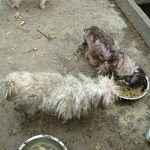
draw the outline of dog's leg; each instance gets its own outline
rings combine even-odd
[[[99,68],[98,75],[103,75],[103,76],[107,75],[111,75],[112,74],[110,66],[108,63],[109,62],[105,62],[101,64]]]
[[[91,65],[96,67],[97,65],[98,67],[99,61],[98,60],[93,58],[93,54],[94,56],[93,51],[87,51],[85,55],[85,57],[89,59],[90,66]]]
[[[84,42],[81,44],[77,46],[76,50],[76,54],[80,56],[81,55],[85,55],[85,53],[88,49],[87,43],[85,39],[84,38]]]
[[[15,0],[14,4],[16,8],[19,8],[19,4],[21,3],[21,0]]]
[[[16,7],[15,6],[15,5],[12,0],[6,0],[7,4],[12,8]]]
[[[24,127],[25,126],[29,124],[29,121],[28,114],[24,113],[23,112],[22,117],[21,123]]]
[[[87,58],[89,59],[89,63],[93,66],[97,66],[99,62],[98,60],[94,58],[95,52],[94,48],[93,47],[93,36],[94,35],[90,34],[90,30],[88,30],[86,31],[84,37],[85,35],[86,44],[87,42],[88,49],[86,53]]]
[[[45,3],[50,0],[41,0],[40,7],[42,9],[44,9],[46,7]]]

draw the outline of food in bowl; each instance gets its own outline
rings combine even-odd
[[[147,76],[145,76],[146,82],[147,80],[146,85],[138,86],[137,86],[133,88],[130,87],[128,83],[123,80],[117,80],[116,83],[120,88],[120,93],[121,93],[119,97],[122,99],[131,100],[136,100],[141,98],[145,96],[147,93],[149,89],[149,80]]]
[[[37,144],[33,146],[30,150],[57,150],[49,145],[41,144]]]
[[[141,96],[144,91],[142,90],[146,90],[144,88],[144,86],[138,86],[133,88],[129,86],[130,85],[125,82],[123,82],[117,81],[117,84],[120,88],[121,95],[124,97],[131,98],[136,98],[140,96]]]

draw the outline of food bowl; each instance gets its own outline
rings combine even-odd
[[[45,135],[46,134],[42,135],[39,135],[32,137],[27,140],[20,146],[18,150],[67,150],[66,146],[58,139],[57,138],[50,135]]]
[[[150,142],[150,128],[147,133],[147,141]]]
[[[141,94],[140,96],[136,97],[132,98],[134,97],[126,97],[122,95],[119,96],[119,98],[127,100],[137,100],[145,96],[147,93],[149,89],[149,80],[147,76],[145,76],[145,78],[147,82],[147,84],[144,90]]]

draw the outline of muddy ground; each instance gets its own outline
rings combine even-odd
[[[95,71],[95,68],[91,67],[83,56],[76,59],[74,52],[78,44],[80,44],[83,40],[83,29],[93,25],[97,25],[104,30],[110,33],[119,44],[128,51],[133,58],[143,67],[148,77],[150,77],[150,64],[149,60],[150,56],[149,49],[141,38],[117,7],[113,5],[113,1],[101,0],[52,0],[48,2],[46,7],[43,11],[39,7],[39,1],[30,2],[25,0],[21,3],[19,9],[12,9],[8,7],[5,0],[0,0],[0,74],[3,78],[12,71],[55,71],[69,73],[76,75],[80,72],[90,75]],[[35,135],[42,134],[49,134],[55,136],[63,141],[69,150],[146,150],[150,149],[150,145],[146,140],[146,134],[150,126],[150,91],[143,99],[132,101],[119,100],[114,106],[107,110],[98,109],[93,112],[87,117],[80,120],[73,120],[63,125],[57,118],[47,115],[40,115],[36,116],[36,119],[24,124],[22,122],[22,115],[13,110],[13,103],[8,103],[4,106],[0,105],[0,150],[17,150],[22,143],[29,138]],[[54,38],[50,42],[41,34],[37,30],[49,35]],[[19,11],[21,18],[19,19],[12,17]],[[22,21],[25,21],[25,24],[21,25]]]

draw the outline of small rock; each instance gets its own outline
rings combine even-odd
[[[35,47],[31,50],[36,51],[38,51],[38,49],[39,48]]]

